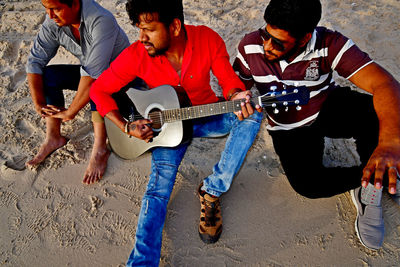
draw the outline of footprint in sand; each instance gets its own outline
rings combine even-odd
[[[19,196],[15,193],[11,191],[4,190],[0,188],[0,206],[2,206],[9,207],[10,205],[17,206],[17,204],[19,200]]]
[[[15,92],[18,88],[25,80],[26,76],[26,72],[24,71],[18,71],[13,75],[11,83],[9,87],[9,91],[11,92]]]
[[[1,154],[0,152],[0,158],[5,159],[4,166],[13,170],[20,171],[24,170],[26,168],[25,164],[27,160],[27,155],[13,155],[6,152],[2,152]],[[26,137],[28,137],[32,135],[33,129],[29,122],[26,121],[22,119],[17,119],[15,123],[15,129],[22,135]],[[2,116],[0,113],[0,118],[1,120]]]
[[[32,125],[28,121],[21,119],[17,119],[15,123],[15,126],[16,130],[24,136],[28,136],[27,137],[31,136],[34,131],[34,129]]]
[[[25,164],[27,160],[27,156],[21,155],[16,155],[18,156],[14,156],[9,160],[8,160],[4,163],[6,167],[17,171],[21,171],[25,169],[26,168]]]

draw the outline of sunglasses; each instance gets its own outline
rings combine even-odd
[[[266,29],[266,27],[263,27],[259,29],[259,34],[260,32],[261,38],[265,41],[269,41],[267,40],[271,39],[272,47],[278,51],[282,52],[286,49],[284,45],[281,40],[278,39],[271,35]]]

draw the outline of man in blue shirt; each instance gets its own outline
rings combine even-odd
[[[27,68],[27,75],[30,91],[37,113],[46,119],[46,137],[34,158],[26,163],[29,168],[34,167],[44,161],[46,157],[59,148],[65,145],[68,141],[60,132],[61,123],[73,119],[76,115],[89,101],[89,90],[92,83],[109,65],[119,54],[122,50],[129,46],[129,39],[119,26],[111,13],[92,0],[42,0],[42,4],[46,10],[47,16],[35,40],[28,59]],[[95,105],[91,101],[92,119],[94,130],[94,144],[89,165],[85,173],[83,183],[90,184],[96,182],[101,178],[105,171],[110,153],[106,146],[106,133],[102,117],[97,113]],[[46,65],[55,56],[60,45],[65,48],[80,60],[80,65]],[[68,108],[64,108],[64,102],[63,89],[77,90],[76,94]]]

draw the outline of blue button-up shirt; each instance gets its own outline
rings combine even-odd
[[[43,74],[43,69],[56,54],[59,46],[63,47],[74,55],[80,60],[81,66],[81,76],[90,76],[97,79],[104,70],[108,68],[110,63],[129,45],[129,39],[117,23],[117,21],[111,13],[92,0],[81,0],[81,21],[79,29],[81,41],[76,40],[68,26],[61,27],[57,26],[55,22],[47,16],[35,40],[29,56],[26,69],[27,73]]]

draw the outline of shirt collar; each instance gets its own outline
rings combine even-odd
[[[288,65],[298,62],[302,60],[309,54],[314,52],[315,50],[316,41],[317,37],[317,32],[318,31],[314,30],[311,38],[307,44],[307,45],[304,51],[297,56],[294,60],[289,63],[285,60],[284,59],[279,61],[282,71],[283,72]]]
[[[315,51],[315,47],[317,36],[317,32],[318,31],[314,30],[312,36],[312,38],[310,39],[304,52],[306,56],[306,54],[307,54]]]
[[[193,34],[192,25],[188,25],[184,24],[185,32],[186,30],[187,42],[187,46],[191,47],[189,48],[192,49],[193,49],[194,44],[193,39]]]
[[[315,29],[314,31],[311,38],[307,44],[307,45],[304,51],[301,53],[291,62],[289,64],[295,63],[302,60],[308,55],[314,52],[315,51],[315,47],[317,38],[317,32]],[[287,62],[284,60],[283,60],[283,61]]]
[[[83,22],[84,24],[84,18],[87,17],[87,13],[89,12],[88,9],[88,7],[90,3],[93,0],[80,0],[81,7],[80,14],[81,12],[80,16],[81,26]]]
[[[186,45],[184,53],[184,56],[182,64],[181,73],[181,77],[184,77],[191,60],[194,47],[194,43],[193,41],[194,37],[193,34],[192,27],[193,26],[184,24],[184,26],[186,33],[187,40],[186,41]]]

